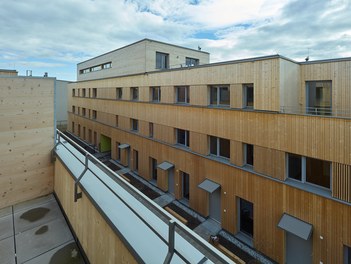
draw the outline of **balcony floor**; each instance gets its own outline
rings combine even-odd
[[[47,196],[28,201],[12,206],[10,206],[0,210],[0,263],[24,263],[29,264],[54,263],[85,263],[75,242],[71,232],[61,211],[54,196],[49,195]]]

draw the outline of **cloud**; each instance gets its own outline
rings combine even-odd
[[[0,58],[2,67],[9,65],[21,65],[25,62],[40,72],[45,72],[47,67],[54,73],[62,74],[66,69],[65,78],[75,79],[75,67],[76,63],[145,38],[150,38],[192,48],[202,47],[202,50],[210,52],[212,62],[280,53],[293,59],[302,60],[309,52],[312,59],[343,57],[350,55],[351,37],[350,1],[344,0],[321,1],[257,0],[238,1],[228,0],[149,0],[102,0],[98,1],[76,0],[45,1],[41,0],[28,0],[26,1],[4,1],[0,10],[2,25],[0,33]]]

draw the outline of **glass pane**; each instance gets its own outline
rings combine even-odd
[[[230,95],[229,88],[227,87],[221,87],[220,90],[220,100],[219,104],[222,105],[229,105],[230,103]]]
[[[185,132],[185,130],[177,129],[177,143],[179,144],[186,145]]]
[[[182,188],[183,186],[182,190],[183,198],[189,199],[189,192],[190,188],[189,179],[189,174],[184,172],[182,172],[183,182],[182,180],[183,185]]]
[[[240,231],[250,236],[251,237],[253,237],[253,204],[243,199],[240,199]]]
[[[230,158],[230,141],[226,139],[219,139],[220,145],[220,153],[219,155],[223,157]]]
[[[184,87],[178,87],[177,90],[177,102],[184,103],[186,102],[186,88]]]
[[[301,156],[290,154],[289,153],[288,160],[288,177],[291,178],[301,181],[302,180],[301,165]]]
[[[253,151],[253,145],[249,144],[246,144],[246,164],[249,165],[253,166],[254,162]]]
[[[217,155],[217,137],[210,136],[210,154]]]
[[[246,89],[246,107],[253,107],[254,101],[254,95],[253,86],[247,86]]]
[[[306,158],[306,181],[326,188],[330,188],[330,162],[325,161],[311,158]]]
[[[217,104],[217,88],[215,87],[211,87],[210,90],[210,104],[215,105]]]
[[[184,88],[186,89],[186,103],[187,103],[191,102],[189,101],[190,99],[189,91],[189,87]]]

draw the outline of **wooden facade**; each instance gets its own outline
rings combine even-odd
[[[333,111],[343,97],[349,98],[351,91],[346,88],[351,78],[344,69],[351,61],[336,61],[301,65],[276,56],[249,61],[234,62],[190,69],[161,72],[75,83],[69,86],[70,91],[97,88],[97,98],[70,97],[69,110],[73,106],[97,111],[96,119],[81,116],[77,112],[69,114],[69,130],[77,133],[78,125],[111,138],[112,159],[120,159],[126,165],[125,157],[129,156],[131,169],[133,165],[133,150],[138,150],[138,174],[151,181],[150,158],[156,159],[158,164],[167,161],[174,164],[174,194],[177,199],[182,199],[181,171],[190,174],[190,207],[207,217],[209,213],[209,194],[197,187],[203,180],[209,179],[221,185],[221,226],[235,235],[238,231],[238,214],[237,201],[240,197],[254,204],[254,228],[252,241],[255,248],[280,263],[285,262],[285,232],[276,226],[283,214],[289,214],[313,226],[312,242],[314,263],[341,263],[343,258],[343,245],[351,246],[351,208],[350,203],[351,183],[351,117],[320,116],[283,113],[279,111],[284,104],[298,108],[304,106],[305,82],[311,80],[333,80]],[[332,184],[329,189],[316,187],[302,182],[297,182],[287,178],[287,158],[289,153],[330,163]],[[230,92],[230,104],[225,106],[208,105],[211,85],[227,86]],[[226,158],[210,155],[209,136],[230,140],[230,157]],[[176,87],[180,85],[186,85],[190,91],[189,104],[176,104]],[[254,84],[254,108],[246,109],[244,103],[244,84]],[[190,140],[189,147],[177,145],[176,129],[189,130]],[[150,89],[153,85],[161,88],[161,102],[150,102]],[[169,188],[167,172],[161,170],[157,184],[165,191]],[[246,164],[245,144],[253,145],[253,167]],[[131,145],[122,158],[116,156],[117,143]],[[130,101],[130,87],[139,87],[139,101]],[[131,119],[139,120],[139,131],[131,131]],[[122,100],[116,100],[116,87],[121,87],[123,91]],[[349,112],[351,105],[340,103]],[[153,136],[149,132],[150,122],[153,127]],[[114,122],[118,114],[118,125]],[[339,69],[336,74],[332,69]],[[326,72],[320,73],[322,67]]]
[[[0,193],[1,197],[0,202],[0,208],[1,208],[51,193],[53,190],[53,167],[51,160],[50,152],[54,145],[54,86],[55,80],[51,78],[36,78],[11,76],[13,77],[0,77]]]

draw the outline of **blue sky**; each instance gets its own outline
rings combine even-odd
[[[0,68],[19,70],[20,75],[25,75],[26,70],[32,70],[34,76],[42,76],[47,71],[49,76],[64,80],[76,81],[76,63],[145,38],[150,38],[196,49],[199,45],[203,50],[211,53],[211,62],[223,61],[275,54],[280,54],[301,62],[309,54],[312,60],[346,57],[351,57],[351,0],[310,0],[306,1],[274,0],[246,0],[242,1],[226,0],[91,0],[62,0],[58,1],[34,0],[2,1],[0,12],[1,29],[0,34]]]

